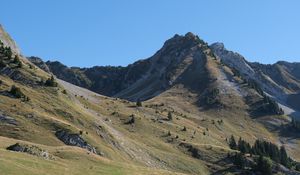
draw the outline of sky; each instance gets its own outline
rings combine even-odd
[[[0,22],[17,43],[25,56],[37,56],[45,60],[57,60],[69,66],[89,67],[97,65],[125,66],[138,60],[150,57],[160,48],[166,40],[177,34],[183,35],[188,32],[193,32],[210,44],[216,42],[223,42],[227,49],[240,53],[248,60],[271,64],[279,60],[294,62],[300,62],[300,0],[147,0],[36,0],[0,0],[1,4]]]

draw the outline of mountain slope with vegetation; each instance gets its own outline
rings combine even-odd
[[[285,129],[296,126],[294,121],[291,125],[288,117],[273,110],[274,104],[261,91],[245,78],[234,74],[234,70],[216,57],[210,47],[196,35],[189,33],[184,36],[176,35],[165,43],[162,49],[151,58],[137,62],[127,67],[69,68],[54,62],[43,64],[36,58],[26,58],[4,45],[0,51],[1,67],[0,102],[0,174],[156,174],[222,174],[231,173],[240,174],[250,171],[261,171],[261,169],[248,169],[241,166],[232,157],[242,152],[242,159],[247,159],[255,167],[260,162],[267,162],[273,171],[292,174],[296,172],[299,159],[299,137],[292,137]],[[248,152],[230,147],[230,137],[240,138],[252,146],[259,140],[274,144],[279,147],[284,146],[289,157],[293,160],[293,164],[287,168],[282,163],[268,158],[269,154],[262,154],[263,159],[247,158]],[[82,87],[70,84],[74,82]],[[261,154],[256,151],[255,156]]]

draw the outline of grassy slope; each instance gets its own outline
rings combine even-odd
[[[4,83],[0,87],[1,92],[8,91],[12,84],[19,86],[25,94],[32,99],[28,102],[22,102],[18,99],[13,98],[0,94],[0,107],[1,111],[17,120],[18,126],[0,123],[0,152],[0,174],[49,174],[171,174],[175,172],[191,174],[206,174],[210,171],[221,170],[227,166],[223,167],[214,163],[218,160],[224,158],[229,150],[225,139],[232,134],[237,137],[241,136],[251,142],[258,138],[265,138],[278,143],[278,133],[271,133],[261,124],[244,112],[247,106],[240,103],[239,99],[234,100],[240,108],[225,108],[221,110],[203,110],[195,105],[197,95],[180,86],[173,88],[150,100],[143,103],[143,107],[136,108],[134,103],[119,99],[104,97],[63,82],[58,88],[37,86],[33,88],[22,84],[17,83],[6,77],[0,75]],[[76,133],[84,131],[83,138],[99,150],[104,153],[104,157],[88,154],[85,150],[74,147],[66,146],[54,136],[54,132],[59,128],[66,128]],[[24,141],[30,144],[38,144],[55,156],[56,160],[46,160],[26,154],[7,151],[6,147],[15,143]],[[203,160],[194,159],[178,145],[183,142],[191,144],[200,149],[203,156]],[[26,66],[21,70],[30,78],[41,78],[45,79],[48,75],[38,69],[32,70]],[[136,122],[132,125],[124,125],[131,114],[135,115]],[[169,111],[173,113],[173,121],[161,120],[166,118]],[[213,61],[208,63],[209,70],[215,68],[217,63]],[[218,77],[219,71],[211,70],[214,76]],[[67,94],[62,93],[63,88],[67,90]],[[219,125],[217,121],[222,119],[223,123]],[[185,125],[188,131],[181,131]],[[292,153],[300,151],[296,148]],[[170,130],[171,136],[166,136]],[[231,99],[226,97],[224,102]],[[160,106],[161,102],[165,105]]]
[[[65,146],[61,147],[46,146],[42,145],[37,145],[40,147],[46,149],[51,153],[55,155],[55,160],[47,160],[37,157],[23,153],[13,152],[8,151],[4,148],[16,142],[25,142],[19,140],[9,139],[1,136],[0,155],[0,173],[13,175],[14,174],[34,175],[45,174],[55,174],[59,175],[62,174],[66,175],[68,174],[72,175],[81,174],[114,174],[112,175],[124,174],[175,174],[167,171],[152,169],[119,162],[112,161],[108,159],[90,154],[83,150],[78,148]]]
[[[126,109],[132,109],[115,100],[103,98],[99,99],[100,103],[96,105],[83,97],[77,96],[73,94],[65,94],[61,93],[63,88],[39,87],[32,88],[12,81],[10,78],[1,76],[2,83],[1,88],[2,92],[8,91],[13,84],[17,85],[25,94],[32,99],[28,102],[22,102],[18,99],[3,95],[1,95],[1,101],[0,108],[3,113],[16,119],[18,124],[16,126],[4,123],[2,123],[0,128],[2,137],[1,138],[2,144],[7,137],[18,139],[49,146],[49,150],[56,148],[63,152],[62,158],[57,161],[48,161],[25,154],[8,152],[4,148],[10,144],[2,145],[1,154],[4,160],[0,171],[10,174],[17,173],[20,170],[29,174],[40,173],[46,171],[50,174],[57,174],[60,170],[71,169],[70,167],[78,167],[79,171],[85,172],[86,171],[95,173],[103,171],[106,174],[123,174],[127,172],[131,174],[143,172],[164,174],[165,170],[159,170],[153,165],[148,165],[154,169],[138,167],[144,163],[131,157],[137,155],[144,153],[134,153],[130,156],[125,150],[118,150],[110,145],[105,140],[100,138],[95,131],[95,127],[102,122],[97,123],[97,119],[101,113],[101,121],[105,118],[110,118],[110,114],[116,107],[111,106],[110,103],[115,103],[120,106],[120,110],[124,110],[124,116],[128,117],[130,113]],[[114,161],[109,163],[98,161],[104,165],[91,169],[87,169],[87,163],[95,161],[94,165],[99,163],[95,160],[85,158],[86,152],[78,148],[68,148],[68,151],[59,149],[64,144],[54,137],[54,133],[57,128],[67,128],[77,133],[81,130],[89,133],[82,136],[90,143],[98,147],[98,149],[105,153],[105,157]],[[180,160],[182,164],[177,166],[183,166],[186,159],[194,163],[193,167],[182,167],[186,170],[198,166],[197,172],[204,172],[198,162],[182,154],[183,160],[177,155],[178,151],[167,153]],[[144,149],[145,144],[138,141],[131,140],[126,137],[140,149]],[[130,164],[134,163],[138,166],[131,168],[128,164],[120,166],[118,162],[123,162],[127,160]],[[80,157],[80,161],[72,158],[76,153]],[[26,165],[33,165],[37,168],[26,168]],[[86,110],[86,105],[95,110]],[[50,166],[48,170],[45,170],[44,166]],[[157,149],[157,151],[161,152],[164,157],[164,152]],[[11,144],[18,141],[10,140]],[[92,156],[102,160],[99,156]],[[99,112],[97,116],[94,112]],[[112,136],[112,140],[117,139]],[[172,163],[177,161],[170,160]],[[74,172],[78,172],[75,168]],[[123,128],[125,131],[127,128]],[[152,152],[151,154],[157,154]]]

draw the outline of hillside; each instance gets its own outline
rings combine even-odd
[[[98,66],[88,68],[68,67],[56,61],[52,62],[48,61],[45,63],[40,59],[36,65],[39,66],[39,62],[43,62],[42,69],[50,71],[59,78],[76,85],[89,89],[93,91],[107,96],[124,98],[130,100],[146,100],[158,95],[180,81],[179,79],[191,79],[192,76],[185,78],[180,77],[184,74],[186,69],[196,65],[195,60],[190,58],[192,54],[199,54],[194,57],[201,57],[201,53],[197,53],[197,47],[195,47],[199,42],[205,45],[205,43],[190,32],[185,36],[175,35],[173,38],[169,39],[159,51],[151,57],[147,59],[138,61],[126,67]],[[287,115],[300,118],[299,105],[298,101],[300,96],[299,63],[291,63],[280,61],[272,65],[266,65],[258,63],[250,63],[240,54],[227,50],[222,43],[215,43],[208,47],[212,49],[213,54],[221,60],[221,63],[230,68],[232,73],[237,74],[237,73],[245,79],[252,80],[256,83],[273,99],[277,102]],[[190,80],[188,81],[196,81],[193,85],[197,85],[200,80]],[[29,58],[35,64],[36,60]],[[188,50],[193,47],[195,50]],[[200,71],[194,74],[201,74]],[[204,70],[200,66],[199,69]]]
[[[214,52],[216,56],[220,58],[223,62],[243,76],[253,80],[257,82],[263,90],[279,103],[282,108],[284,109],[286,114],[296,117],[300,117],[299,108],[299,102],[298,104],[300,89],[299,69],[300,63],[291,63],[280,61],[274,64],[270,65],[271,64],[266,65],[258,63],[251,63],[247,61],[244,57],[239,54],[232,51],[228,51],[222,43],[215,43],[210,46]]]
[[[7,49],[2,49],[0,55],[2,63],[0,69],[0,92],[0,174],[141,174],[225,174],[229,173],[240,174],[250,171],[239,169],[234,163],[231,157],[238,151],[229,147],[229,139],[232,135],[237,139],[241,137],[252,145],[258,139],[267,141],[279,146],[284,145],[290,157],[299,162],[300,157],[299,136],[286,131],[290,126],[290,117],[278,113],[280,109],[275,110],[276,104],[257,88],[253,87],[243,76],[237,76],[233,68],[223,63],[221,59],[216,56],[208,45],[197,36],[188,32],[185,36],[176,35],[165,43],[163,47],[154,56],[125,67],[69,68],[58,62],[42,62],[37,58],[30,58],[30,62],[12,48],[13,53],[8,54]],[[289,174],[298,174],[294,169],[276,168],[279,163],[274,162],[274,171]],[[132,102],[142,100],[141,105]],[[249,162],[253,162],[254,158],[248,158]]]

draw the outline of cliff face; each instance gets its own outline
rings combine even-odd
[[[222,43],[215,43],[210,46],[216,56],[222,60],[225,64],[238,71],[241,75],[258,83],[261,88],[264,91],[279,103],[281,107],[285,110],[286,114],[291,115],[296,117],[300,117],[299,108],[300,110],[300,105],[296,101],[300,101],[300,78],[300,63],[291,63],[283,61],[279,61],[274,64],[261,64],[256,62],[252,63],[248,62],[243,56],[235,52],[227,50]]]

